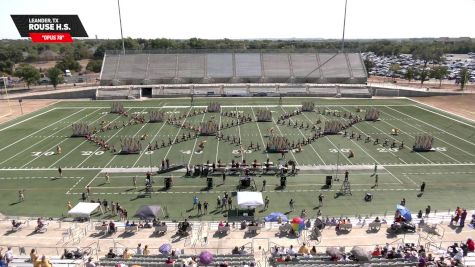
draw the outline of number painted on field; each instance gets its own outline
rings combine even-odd
[[[236,155],[240,154],[240,150],[238,150],[236,149],[231,152]],[[247,154],[249,154],[253,152],[252,150],[244,150],[243,152]]]
[[[49,151],[45,152],[30,152],[33,154],[31,155],[35,157],[44,156],[50,156],[55,154],[56,153],[52,151]]]
[[[165,113],[170,114],[177,114],[181,112],[177,111],[168,111]]]
[[[149,155],[154,154],[154,151],[147,151],[143,154]]]
[[[441,152],[446,152],[447,151],[446,147],[434,147],[435,150]]]
[[[349,153],[350,151],[350,149],[348,148],[342,148],[341,147],[340,152],[345,153]],[[339,152],[338,150],[333,148],[334,149],[329,149],[329,152],[333,153],[337,153]]]
[[[110,112],[103,112],[100,114],[105,115],[106,115]]]
[[[96,156],[103,155],[104,153],[104,151],[95,151],[97,152],[91,151],[81,151],[81,155],[84,156],[98,155]]]
[[[191,154],[191,150],[182,151],[184,150],[180,151],[180,152],[184,154],[189,154],[187,155]]]
[[[400,150],[397,148],[377,148],[377,151],[380,152],[384,153],[391,152],[397,152]]]
[[[194,154],[202,154],[203,153],[202,149],[201,151],[195,151]]]
[[[136,115],[143,114],[148,114],[148,112],[146,111],[142,111],[138,112],[133,112],[132,114]]]

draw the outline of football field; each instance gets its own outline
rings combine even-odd
[[[207,191],[205,178],[184,176],[183,170],[153,176],[154,186],[151,198],[145,197],[144,188],[145,172],[159,168],[163,159],[168,159],[173,164],[186,164],[193,165],[220,161],[225,164],[234,161],[282,162],[282,154],[266,152],[265,147],[271,135],[285,137],[292,143],[299,143],[312,136],[319,127],[332,120],[347,121],[343,114],[354,114],[364,117],[366,111],[372,108],[380,110],[380,120],[373,122],[361,121],[347,129],[347,134],[326,135],[302,146],[302,150],[294,149],[285,154],[285,159],[294,161],[300,170],[299,175],[288,177],[286,189],[280,188],[280,176],[265,175],[253,177],[257,188],[261,190],[263,179],[268,183],[262,194],[270,198],[269,210],[259,210],[259,216],[264,216],[271,212],[289,212],[289,200],[294,199],[296,208],[290,215],[298,215],[303,208],[313,216],[318,203],[317,196],[322,192],[325,198],[321,213],[330,216],[391,213],[402,198],[406,198],[407,205],[414,213],[430,204],[433,210],[444,211],[460,206],[470,208],[475,199],[475,123],[445,112],[405,99],[338,99],[286,98],[280,103],[278,98],[196,98],[192,107],[189,99],[170,99],[121,102],[129,115],[144,116],[145,123],[129,124],[130,117],[110,113],[112,101],[64,101],[0,125],[0,213],[11,215],[47,216],[58,217],[67,213],[66,204],[69,199],[74,204],[78,202],[86,187],[90,187],[92,199],[118,202],[132,213],[142,204],[159,204],[167,208],[170,218],[177,219],[190,216],[200,219],[221,219],[227,212],[215,209],[217,197],[227,192],[235,192],[240,176],[229,176],[223,184],[220,176],[215,176],[215,187]],[[112,126],[94,135],[120,150],[122,140],[127,137],[141,139],[142,150],[137,154],[125,155],[106,150],[82,137],[73,137],[71,124],[84,123],[97,129],[105,125]],[[193,132],[185,125],[197,126],[209,121],[216,122],[224,139],[208,136],[187,137]],[[330,188],[324,188],[325,176],[329,175],[342,177],[344,170],[349,170],[352,195],[339,196],[342,178]],[[433,152],[412,152],[416,136],[425,134],[434,136]],[[176,117],[178,122],[175,126],[165,122],[155,123],[147,122],[150,111],[163,111],[166,117]],[[196,210],[191,210],[193,195],[210,203],[209,214],[196,217]],[[299,109],[304,101],[315,103],[314,112],[304,112],[279,122],[279,117]],[[268,109],[272,115],[272,122],[257,122],[256,113]],[[221,104],[221,113],[202,112],[212,101]],[[251,121],[238,125],[231,113],[250,117]],[[168,190],[163,189],[164,177],[173,177],[173,187]],[[367,203],[362,199],[368,191],[374,195],[373,201]],[[18,202],[18,190],[24,190],[25,202]],[[378,187],[373,176],[375,163],[378,165]],[[422,181],[427,183],[425,194],[418,194]],[[134,188],[131,179],[138,176],[138,187]],[[106,184],[105,173],[109,173],[111,182]],[[61,178],[57,173],[60,166],[64,172]],[[399,129],[399,135],[392,135],[392,129]],[[149,144],[158,148],[147,150]],[[61,146],[61,154],[57,153],[57,146]]]

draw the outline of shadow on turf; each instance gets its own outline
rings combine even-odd
[[[13,206],[21,203],[21,201],[17,201],[17,202],[10,203],[10,206]]]

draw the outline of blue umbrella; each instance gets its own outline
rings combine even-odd
[[[285,214],[276,212],[273,212],[264,218],[265,221],[268,222],[277,222],[279,217],[280,217],[283,222],[287,222],[288,220],[287,216]]]
[[[408,221],[411,221],[412,220],[412,216],[410,210],[409,210],[404,206],[401,205],[397,205],[397,209],[401,215],[402,216]]]
[[[159,252],[163,254],[164,255],[169,255],[171,251],[171,249],[172,249],[170,244],[166,243],[162,245],[159,248]]]

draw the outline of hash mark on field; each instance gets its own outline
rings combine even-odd
[[[67,192],[64,194],[70,194],[70,191],[74,189],[84,178],[85,177],[81,177]]]

